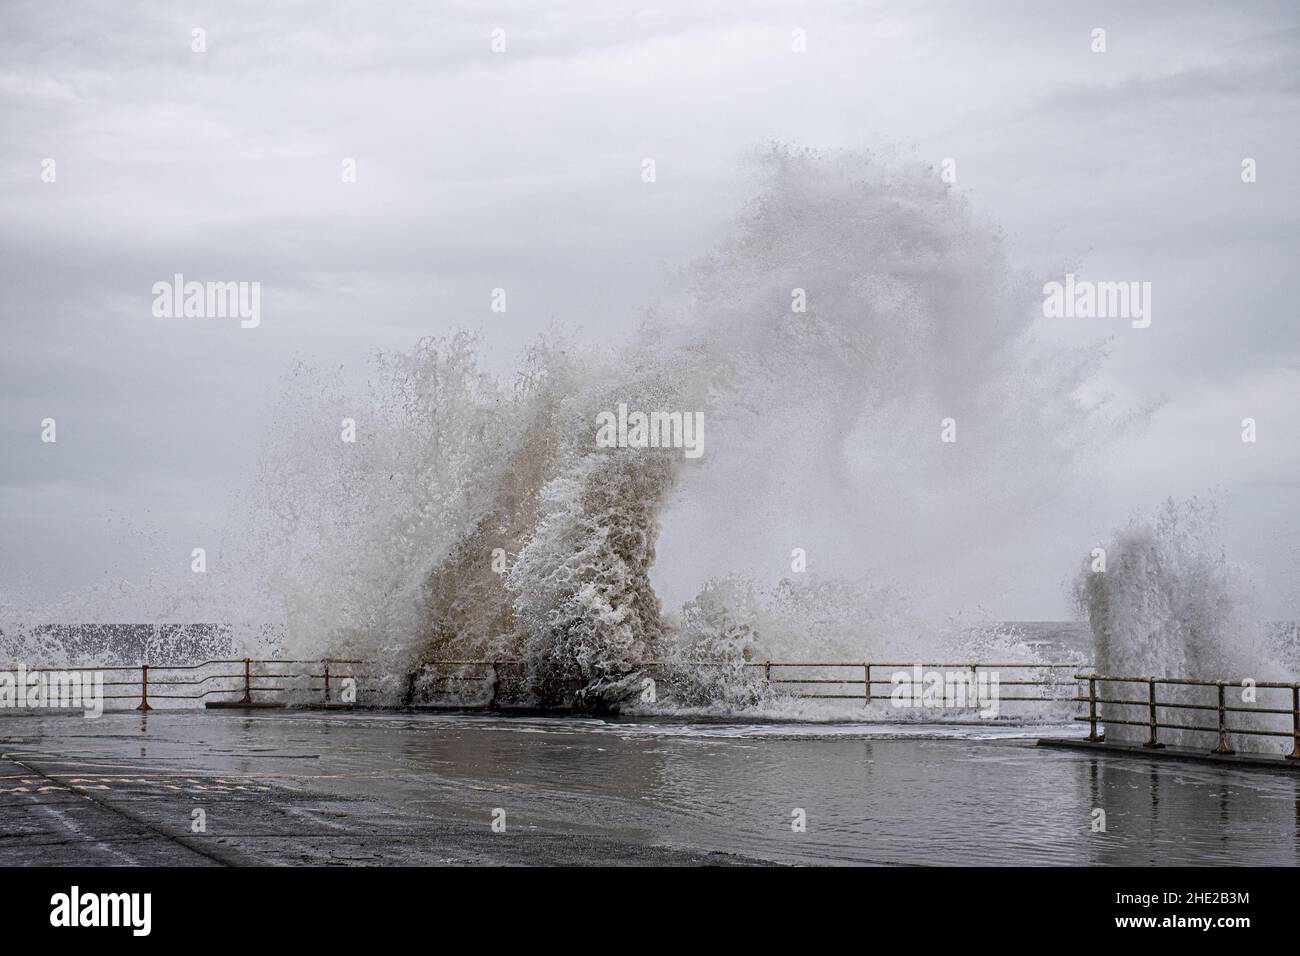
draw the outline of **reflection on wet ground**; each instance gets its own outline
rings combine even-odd
[[[1283,771],[1228,768],[1033,747],[1034,736],[1063,728],[854,724],[745,724],[341,712],[109,714],[96,721],[64,716],[4,716],[0,728],[0,862],[357,863],[725,862],[884,864],[1296,864],[1300,777]],[[1105,812],[1105,832],[1094,832],[1097,808]],[[805,833],[791,828],[799,810],[807,820]],[[206,829],[194,830],[194,810],[202,810]],[[494,814],[506,832],[492,831]]]

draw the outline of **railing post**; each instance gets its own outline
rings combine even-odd
[[[244,662],[244,694],[239,703],[248,704],[252,704],[251,691],[251,659],[245,657]]]
[[[1094,742],[1099,742],[1104,740],[1104,735],[1099,737],[1097,733],[1096,684],[1096,680],[1095,676],[1088,676],[1089,729],[1090,729],[1088,740]]]
[[[871,665],[864,662],[864,695],[865,701],[869,702],[872,698],[871,681]]]
[[[152,709],[148,702],[147,696],[148,688],[148,678],[149,664],[141,664],[142,674],[142,697],[141,702],[136,709],[139,711],[148,711]]]
[[[329,668],[329,660],[324,660],[324,700],[327,704],[331,702],[330,671]]]
[[[1300,683],[1292,686],[1293,745],[1293,751],[1287,755],[1287,759],[1300,760]]]
[[[1226,734],[1225,687],[1223,681],[1217,682],[1218,698],[1217,710],[1219,739],[1218,744],[1213,753],[1229,755],[1235,753],[1228,745]]]
[[[766,660],[764,665],[765,667],[765,680],[770,683],[771,679],[771,675],[772,663],[770,660]]]
[[[1142,746],[1154,749],[1160,749],[1165,746],[1157,741],[1157,710],[1155,692],[1155,680],[1148,676],[1149,733],[1149,739]]]

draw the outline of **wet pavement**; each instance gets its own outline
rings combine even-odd
[[[696,864],[700,863],[877,864],[1295,864],[1299,858],[1300,774],[1271,770],[1225,768],[1033,746],[1035,736],[1064,728],[702,723],[331,711],[182,712],[109,713],[96,720],[57,715],[0,715],[0,865]],[[1095,830],[1098,809],[1105,812],[1105,831]]]

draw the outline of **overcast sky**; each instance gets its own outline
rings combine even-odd
[[[1006,619],[1063,616],[1061,587],[1080,545],[1164,498],[1218,490],[1226,506],[1226,545],[1264,581],[1268,614],[1294,616],[1300,556],[1299,188],[1300,8],[1293,2],[714,3],[62,3],[5,1],[0,19],[0,586],[48,593],[188,561],[189,549],[224,527],[232,493],[247,484],[272,397],[295,357],[355,364],[377,348],[408,348],[419,336],[475,328],[501,370],[512,367],[526,341],[558,321],[601,343],[626,337],[668,271],[696,257],[720,237],[745,196],[736,168],[747,150],[774,139],[805,146],[887,150],[928,163],[957,159],[957,190],[1004,226],[1014,263],[1028,268],[1071,261],[1092,276],[1147,279],[1155,285],[1152,328],[1116,332],[1104,383],[1126,405],[1165,402],[1148,426],[1099,464],[1094,488],[1045,524],[985,607]],[[165,322],[151,316],[151,284],[174,274],[262,282],[262,324]],[[1062,323],[1046,334],[1089,341],[1097,330]],[[640,188],[644,156],[658,161],[656,190]],[[490,312],[489,292],[509,288],[509,313]],[[58,420],[58,446],[40,443],[43,418]],[[1259,421],[1256,445],[1240,443],[1241,418]],[[356,158],[357,183],[341,183],[340,163]],[[1257,160],[1258,182],[1241,182],[1244,157]],[[1106,29],[1106,53],[1091,52],[1093,28]],[[793,29],[806,30],[807,53],[791,52]],[[42,182],[42,160],[56,160],[57,181]],[[505,30],[506,53],[491,51],[492,30]],[[196,28],[206,31],[206,53],[191,51]]]

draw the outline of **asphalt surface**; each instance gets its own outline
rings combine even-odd
[[[259,757],[235,757],[205,738],[197,749],[181,754],[158,739],[179,726],[191,731],[215,716],[204,714],[153,714],[146,717],[107,715],[99,720],[19,716],[0,718],[0,866],[48,866],[465,865],[731,865],[748,862],[732,854],[665,847],[567,827],[508,826],[494,833],[490,811],[476,821],[406,808],[400,795],[385,788],[385,773],[334,771],[327,767],[329,754],[265,752]],[[342,795],[327,784],[360,783]],[[213,763],[231,763],[230,770],[213,772]],[[260,760],[267,768],[248,767]]]
[[[1300,862],[1300,776],[1294,761],[1273,769],[1209,765],[1129,753],[1034,747],[1036,740],[1068,728],[1006,724],[937,725],[864,721],[832,724],[723,722],[344,711],[117,711],[93,720],[74,715],[0,713],[0,866],[499,865],[894,864],[949,865],[1295,865]]]

